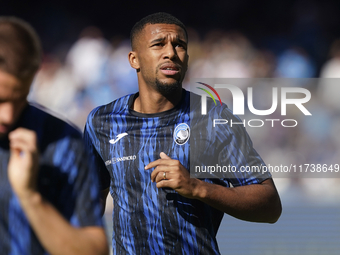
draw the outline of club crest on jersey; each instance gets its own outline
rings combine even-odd
[[[190,128],[186,123],[182,123],[178,125],[177,125],[174,131],[174,133],[173,138],[176,143],[176,144],[181,145],[185,144],[189,139],[190,137]]]

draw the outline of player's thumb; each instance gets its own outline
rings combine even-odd
[[[163,152],[161,152],[160,155],[161,159],[172,159],[168,156]]]

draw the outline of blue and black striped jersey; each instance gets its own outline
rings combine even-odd
[[[114,254],[219,254],[216,235],[224,213],[200,201],[183,197],[173,190],[165,188],[158,189],[150,177],[152,170],[143,170],[146,165],[160,158],[160,152],[164,152],[173,159],[179,160],[183,166],[189,170],[192,164],[204,158],[214,158],[221,164],[232,164],[238,166],[252,164],[265,164],[253,148],[250,140],[243,127],[237,127],[234,131],[228,127],[216,127],[214,138],[208,122],[209,116],[200,116],[200,96],[191,93],[183,90],[182,98],[179,104],[171,110],[154,114],[141,114],[131,109],[134,101],[138,94],[125,96],[109,104],[94,109],[88,117],[84,133],[86,144],[92,154],[101,177],[101,189],[110,188],[110,192],[113,198],[113,232],[112,243]],[[255,174],[243,173],[239,175],[234,174],[225,178],[203,179],[208,182],[230,187],[230,183],[235,186],[259,183],[271,176],[267,174]],[[212,109],[213,115],[218,115],[222,118],[234,118],[227,106],[215,106],[209,101],[208,107]],[[195,119],[191,119],[194,113]]]
[[[98,182],[98,177],[95,171],[89,169],[88,157],[85,152],[83,140],[80,133],[68,124],[29,104],[23,112],[16,127],[23,127],[37,132],[38,145],[40,153],[40,163],[38,179],[38,188],[43,197],[56,207],[56,208],[73,226],[103,226],[100,212]],[[11,188],[7,174],[7,167],[10,155],[8,138],[3,138],[0,142],[0,248],[0,254],[22,255],[29,254],[35,255],[44,254],[48,254],[41,245],[33,231],[21,207],[18,199]]]

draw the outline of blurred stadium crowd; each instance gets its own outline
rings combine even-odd
[[[78,40],[64,53],[59,54],[46,53],[42,66],[35,80],[29,97],[31,101],[35,101],[76,124],[82,130],[88,113],[97,106],[108,103],[126,94],[134,93],[138,90],[135,70],[130,67],[127,56],[130,49],[129,38],[117,37],[109,41],[105,39],[101,30],[97,27],[92,26],[84,29],[81,33]],[[304,48],[292,46],[278,54],[266,49],[259,49],[241,32],[228,32],[221,30],[212,30],[201,37],[195,29],[189,28],[189,68],[184,83],[185,89],[190,89],[190,85],[198,78],[318,78],[340,78],[340,40],[335,40],[330,46],[328,60],[322,64],[321,68],[317,67],[315,61]],[[303,117],[298,127],[294,130],[281,128],[264,128],[255,132],[249,131],[256,148],[267,163],[283,162],[297,163],[339,163],[340,153],[340,108],[339,97],[340,88],[318,79],[311,84],[305,86],[311,91],[313,99],[309,107],[313,113],[314,119],[318,119],[317,123]],[[304,179],[291,176],[291,178],[278,178],[276,182],[281,195],[296,199],[298,193],[321,203],[339,203],[340,179]],[[261,104],[261,95],[256,100]],[[229,106],[232,102],[226,102]]]

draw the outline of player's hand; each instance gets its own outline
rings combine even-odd
[[[189,171],[177,160],[172,159],[163,152],[161,152],[160,155],[161,158],[148,164],[145,168],[145,170],[152,169],[150,168],[155,168],[151,174],[151,181],[156,182],[157,188],[171,188],[178,192],[181,195],[188,198],[195,198],[195,194],[197,193],[197,189],[200,181],[194,178],[190,178]]]
[[[35,132],[27,129],[22,128],[18,128],[9,134],[10,148],[10,158],[8,166],[8,175],[9,181],[14,191],[18,196],[20,198],[24,198],[36,192],[37,186],[37,180],[39,160],[39,155],[37,145],[37,140]]]

